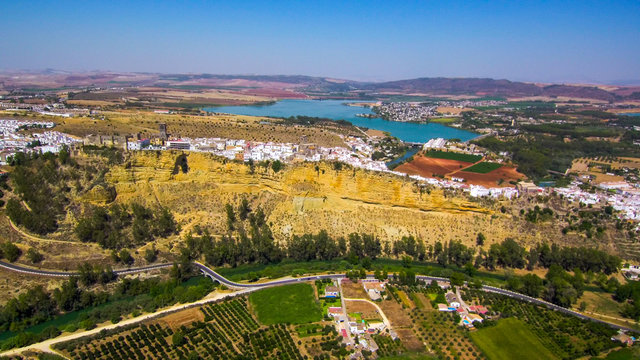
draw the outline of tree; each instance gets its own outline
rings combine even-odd
[[[514,240],[510,238],[506,238],[500,245],[498,256],[498,263],[502,266],[506,267],[519,268],[524,268],[524,259],[525,249],[521,246]],[[493,250],[493,245],[492,247],[489,251]]]
[[[117,278],[117,276],[110,266],[107,266],[106,268],[101,271],[98,277],[98,282],[103,285],[109,283],[113,281]]]
[[[2,256],[8,260],[10,262],[15,262],[20,256],[22,252],[21,251],[16,245],[8,241],[5,241],[0,248],[1,250]]]
[[[34,264],[41,262],[44,258],[44,256],[35,249],[33,248],[29,248],[26,255],[30,262]]]
[[[78,268],[78,278],[81,283],[86,286],[92,285],[96,283],[98,279],[98,274],[94,271],[94,267],[87,262],[83,262]]]
[[[159,212],[159,214],[155,220],[155,231],[157,235],[165,237],[170,235],[176,233],[177,225],[176,221],[171,213],[168,209],[163,207]]]
[[[402,259],[402,263],[403,267],[408,268],[409,268],[412,266],[413,260],[410,256],[403,256]]]
[[[243,221],[246,220],[248,215],[250,211],[248,201],[246,198],[243,198],[238,209],[238,214],[239,218]]]
[[[464,284],[465,278],[464,274],[459,272],[453,272],[450,277],[450,282],[452,286],[461,286]]]
[[[539,297],[541,291],[543,287],[543,280],[535,274],[526,274],[521,278],[522,284],[520,291],[524,294],[533,297]]]
[[[582,313],[583,312],[585,311],[587,307],[587,303],[585,301],[581,301],[583,302],[580,302],[579,309]]]
[[[416,281],[416,277],[414,271],[410,269],[403,269],[399,272],[398,276],[398,280],[400,284],[404,285],[411,286],[415,285]]]
[[[63,145],[58,154],[58,160],[59,160],[61,164],[65,164],[69,163],[70,158],[70,154],[69,149],[67,145]]]
[[[477,272],[477,270],[471,262],[467,262],[464,267],[464,270],[467,275],[471,277],[475,276],[475,275]]]
[[[148,263],[152,263],[156,261],[157,257],[157,251],[154,246],[150,248],[147,248],[145,251],[145,256],[144,254],[145,259]]]
[[[483,283],[479,278],[475,278],[470,284],[470,287],[474,289],[481,289],[483,285]]]
[[[272,164],[271,166],[274,173],[277,173],[284,168],[284,164],[279,160],[275,160]]]
[[[362,234],[363,244],[363,255],[367,256],[374,260],[381,254],[382,247],[379,239],[372,235],[366,234]]]
[[[527,258],[528,259],[527,264],[527,269],[528,271],[532,271],[536,266],[539,260],[539,254],[537,248],[532,247],[529,251]]]
[[[349,254],[358,258],[358,259],[364,257],[364,243],[362,237],[357,233],[352,233],[348,235],[349,241]]]
[[[230,231],[234,230],[234,224],[236,220],[235,214],[233,208],[228,202],[225,206],[225,210],[227,217],[227,226]]]
[[[485,235],[482,233],[480,232],[477,234],[476,243],[479,246],[483,246],[486,239]]]
[[[123,249],[119,252],[118,256],[121,262],[126,265],[131,265],[134,263],[134,259],[131,255],[127,249]]]
[[[180,331],[176,331],[172,336],[172,342],[175,347],[179,347],[185,344],[185,337],[182,331],[178,330]]]

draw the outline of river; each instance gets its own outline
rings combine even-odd
[[[414,123],[389,121],[378,118],[366,118],[355,116],[359,113],[372,114],[371,109],[362,107],[343,105],[350,101],[340,100],[288,100],[280,100],[274,104],[266,105],[257,105],[210,107],[202,110],[212,112],[256,116],[279,117],[287,117],[299,115],[328,118],[335,120],[345,120],[350,122],[354,125],[387,132],[401,140],[408,142],[424,143],[433,138],[458,139],[465,141],[475,138],[478,134],[468,131],[454,128],[434,123]]]

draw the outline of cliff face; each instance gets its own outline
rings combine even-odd
[[[113,168],[105,178],[117,191],[116,201],[123,202],[139,201],[148,205],[159,204],[170,208],[186,232],[198,224],[211,228],[215,234],[226,232],[223,208],[227,202],[237,206],[243,196],[249,199],[252,209],[263,207],[277,239],[285,241],[290,235],[327,229],[332,236],[344,236],[354,231],[374,233],[384,239],[396,239],[404,235],[419,236],[429,243],[451,240],[474,241],[476,232],[491,227],[501,233],[514,233],[507,221],[492,218],[491,211],[460,197],[446,196],[441,189],[433,189],[430,194],[420,194],[413,181],[393,175],[352,169],[335,170],[328,164],[305,164],[289,165],[279,173],[257,166],[253,170],[246,164],[224,162],[207,154],[187,153],[188,173],[174,172],[178,152],[138,152],[129,157],[127,165]],[[495,241],[503,240],[505,236],[496,236]]]

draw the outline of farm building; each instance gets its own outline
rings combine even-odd
[[[340,294],[339,289],[335,286],[328,286],[325,288],[324,297],[334,298],[339,296]]]
[[[351,322],[350,321],[349,326],[350,332],[353,334],[361,334],[365,333],[366,329],[365,325],[363,323]]]
[[[477,313],[480,314],[486,314],[488,311],[489,310],[485,307],[481,305],[474,305],[476,306],[471,306],[467,309],[471,312]]]
[[[342,315],[342,308],[340,307],[329,307],[328,310],[328,315],[334,317],[336,317]]]
[[[381,299],[381,293],[385,291],[385,286],[384,282],[372,281],[366,281],[368,282],[363,282],[363,286],[365,290],[371,299],[372,300],[377,300]]]
[[[628,346],[632,346],[634,344],[635,338],[628,335],[622,332],[619,332],[619,333],[611,338],[611,340],[620,342],[624,345]]]
[[[451,307],[456,308],[456,309],[460,307],[460,303],[459,303],[457,295],[452,292],[447,292],[445,295],[445,297],[450,308]]]

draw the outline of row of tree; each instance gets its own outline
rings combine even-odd
[[[557,264],[552,264],[543,279],[534,274],[527,274],[523,276],[510,276],[507,280],[507,288],[511,290],[519,292],[532,297],[541,297],[546,300],[564,307],[569,307],[578,300],[582,295],[586,285],[584,276],[581,270],[577,268],[573,270],[573,275],[566,271]]]
[[[138,310],[153,311],[158,308],[171,305],[177,302],[191,302],[200,299],[212,290],[214,285],[209,279],[205,279],[194,285],[187,285],[177,279],[163,280],[152,278],[143,280],[123,278],[115,287],[111,293],[99,290],[93,291],[83,289],[80,284],[101,281],[95,277],[99,271],[89,265],[84,265],[80,268],[81,276],[68,279],[58,288],[51,292],[40,286],[34,287],[8,301],[4,306],[0,306],[0,332],[6,331],[19,332],[26,328],[52,319],[62,313],[97,307],[82,315],[79,321],[85,324],[94,324],[108,320],[118,322],[122,316]],[[4,350],[13,346],[23,346],[25,341],[31,342],[41,340],[41,338],[19,336],[2,344]],[[58,335],[61,329],[55,329],[55,331],[46,331],[45,339],[47,334]],[[102,269],[102,274],[109,272]]]

